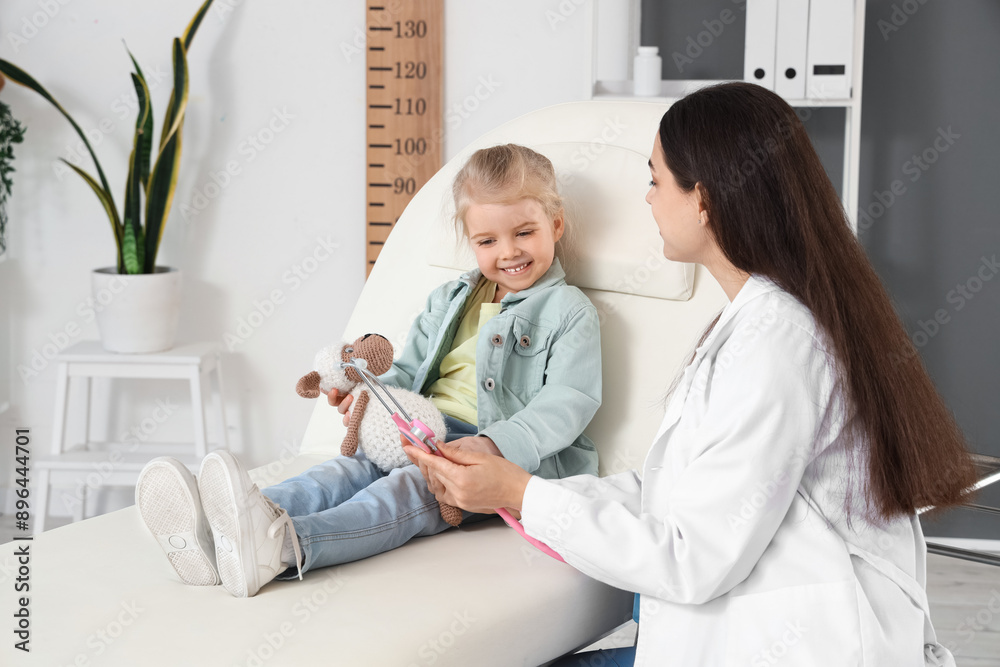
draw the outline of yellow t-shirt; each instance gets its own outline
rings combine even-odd
[[[464,311],[450,351],[442,360],[439,369],[440,377],[428,389],[431,401],[442,413],[473,425],[478,423],[477,412],[476,350],[479,332],[483,325],[500,312],[501,304],[492,302],[496,292],[496,283],[482,278],[469,298]]]

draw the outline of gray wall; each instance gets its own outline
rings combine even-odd
[[[869,0],[866,15],[859,214],[860,236],[875,267],[890,292],[930,374],[960,424],[973,451],[1000,457],[1000,277],[992,259],[1000,256],[1000,186],[996,161],[1000,153],[1000,39],[1000,3],[995,0],[928,0],[909,15],[893,13],[900,0]],[[745,14],[736,0],[704,0],[698,4],[644,0],[642,44],[661,46],[664,78],[742,79]],[[805,123],[830,176],[839,190],[842,159],[843,111],[819,110]],[[928,535],[1000,539],[1000,519],[959,509],[924,525]],[[696,35],[728,8],[737,16],[692,63],[675,64],[672,53],[685,51],[688,37]],[[981,493],[980,502],[1000,507],[1000,484]],[[934,140],[950,133],[951,140]]]

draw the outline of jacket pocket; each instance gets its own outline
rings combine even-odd
[[[519,317],[514,319],[511,334],[513,339],[511,345],[512,352],[506,360],[504,372],[505,385],[521,404],[526,404],[541,388],[544,382],[544,376],[552,335],[552,329],[532,324],[528,321]]]

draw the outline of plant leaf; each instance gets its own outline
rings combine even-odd
[[[141,221],[140,184],[139,164],[143,129],[148,118],[146,100],[147,91],[138,76],[133,73],[132,78],[138,92],[140,107],[136,125],[133,148],[130,154],[128,173],[126,183],[123,226],[124,230],[122,250],[123,260],[127,273],[143,273],[145,266],[145,245],[144,234]]]
[[[136,163],[136,172],[144,193],[148,190],[150,167],[150,159],[152,151],[153,133],[153,114],[151,104],[151,96],[147,83],[140,67],[134,55],[126,48],[136,70],[133,80],[139,104],[134,145],[137,152]]]
[[[198,10],[185,30],[183,37],[183,43],[185,51],[189,50],[192,41],[197,31],[213,0],[206,0]]]
[[[144,245],[141,238],[137,238],[136,230],[140,236],[142,232],[141,227],[125,223],[122,249],[122,254],[125,273],[130,274],[138,274],[143,273],[144,265],[142,256],[144,253]]]
[[[183,35],[183,46],[186,53],[199,27],[213,0],[206,0],[197,11],[187,27]],[[161,131],[160,142],[160,151],[164,147],[169,128],[173,125],[175,120],[172,110],[174,108],[176,88],[172,91]]]
[[[82,169],[64,159],[60,159],[78,174],[93,190],[104,207],[107,214],[111,222],[116,244],[117,254],[117,266],[120,274],[123,268],[122,251],[122,238],[123,234],[121,226],[117,219],[117,212],[114,207],[114,204],[109,193],[86,172]]]
[[[166,140],[161,147],[150,176],[150,182],[147,194],[145,237],[146,252],[145,256],[146,272],[152,272],[155,266],[155,261],[166,220],[169,214],[176,186],[181,154],[181,129],[188,100],[188,74],[185,50],[179,38],[175,38],[173,45],[174,91],[173,103],[169,111],[174,120],[169,129]]]
[[[45,88],[28,74],[8,61],[0,59],[0,72],[9,79],[36,92],[56,107],[71,124],[85,145],[95,164],[107,202],[105,207],[116,229],[116,239],[119,243],[119,255],[120,251],[121,224],[107,180],[99,162],[85,134],[76,122]],[[66,163],[82,174],[74,165]],[[91,179],[88,175],[85,180]],[[102,204],[106,203],[102,198]]]

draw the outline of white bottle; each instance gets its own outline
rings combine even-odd
[[[652,46],[639,46],[637,54],[634,59],[633,78],[634,92],[635,96],[657,96],[661,94],[661,69],[662,65],[661,58],[658,54],[658,47]]]

